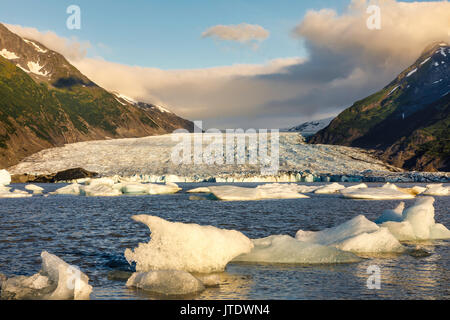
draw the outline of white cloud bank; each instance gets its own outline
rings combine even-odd
[[[217,25],[209,28],[202,34],[202,38],[211,37],[221,40],[235,41],[245,43],[252,41],[262,41],[268,38],[270,34],[268,31],[261,26],[243,23],[236,25]]]
[[[60,46],[60,50],[55,50],[63,53],[86,75],[101,86],[144,101],[160,103],[180,115],[193,120],[204,120],[207,127],[232,128],[237,127],[274,128],[295,125],[302,121],[333,115],[354,102],[380,89],[392,80],[402,70],[413,63],[427,45],[435,41],[449,41],[450,2],[405,3],[388,0],[377,2],[381,8],[381,30],[369,30],[366,25],[368,1],[354,0],[341,16],[332,10],[309,11],[293,31],[294,37],[302,39],[309,52],[308,59],[292,58],[272,60],[263,65],[237,65],[204,69],[184,70],[165,70],[122,65],[97,59],[85,58],[80,53],[81,46],[73,48],[75,53],[65,53],[71,45]],[[34,39],[53,49],[62,41],[51,34],[45,37],[39,32],[28,38]],[[14,31],[22,36],[24,31],[18,26]]]

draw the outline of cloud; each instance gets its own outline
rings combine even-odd
[[[51,31],[42,32],[34,28],[19,26],[21,25],[15,25],[5,24],[6,27],[12,32],[17,34],[22,37],[40,42],[48,48],[52,50],[60,53],[65,56],[68,60],[75,61],[81,60],[86,56],[88,49],[93,46],[87,41],[81,42],[75,38],[69,39],[59,36],[55,33]]]
[[[270,34],[268,31],[261,26],[243,23],[236,25],[218,25],[208,28],[202,35],[203,38],[212,37],[221,40],[234,41],[242,43],[248,43],[252,41],[262,41],[268,38]]]
[[[395,78],[398,73],[413,63],[428,44],[435,41],[449,41],[450,4],[446,2],[420,2],[407,3],[390,0],[378,1],[381,11],[381,30],[369,30],[366,26],[368,1],[354,0],[342,14],[329,9],[308,11],[292,32],[295,41],[302,41],[309,55],[305,58],[284,58],[257,65],[235,65],[203,69],[169,70],[124,65],[93,58],[69,59],[81,72],[106,89],[113,90],[142,101],[160,103],[181,116],[194,120],[204,120],[205,127],[230,128],[271,128],[292,126],[308,120],[323,118],[336,114],[356,101],[382,88]],[[239,32],[223,33],[221,37],[244,41],[245,37],[238,38]],[[38,34],[37,40],[51,48],[48,43],[58,42]],[[79,51],[74,47],[75,57],[80,57]]]

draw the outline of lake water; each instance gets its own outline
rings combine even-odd
[[[133,271],[123,256],[125,248],[134,248],[141,242],[149,242],[149,230],[145,225],[134,222],[130,216],[137,214],[155,215],[171,221],[187,222],[238,230],[251,238],[259,238],[276,234],[288,234],[294,237],[297,230],[319,230],[340,224],[360,214],[364,214],[368,219],[373,220],[385,209],[393,209],[400,201],[372,201],[343,199],[336,195],[315,195],[308,199],[256,201],[246,202],[228,202],[205,200],[191,200],[185,191],[195,187],[210,185],[209,184],[179,184],[184,190],[175,195],[129,196],[106,198],[71,196],[38,196],[22,199],[0,199],[0,272],[8,275],[31,275],[40,270],[41,261],[40,254],[44,249],[79,267],[88,276],[93,287],[92,299],[155,299],[162,298],[145,292],[126,288],[121,271]],[[450,240],[406,244],[410,247],[420,247],[429,253],[419,257],[408,254],[368,257],[359,263],[335,265],[255,265],[230,263],[221,277],[225,282],[218,287],[210,288],[198,295],[184,297],[190,299],[450,299]],[[450,197],[435,197],[436,221],[450,227],[449,209]],[[367,267],[375,264],[381,269],[381,290],[371,290],[367,288]],[[64,185],[39,184],[47,193]],[[404,200],[408,208],[416,200]],[[23,189],[23,185],[18,184],[12,186]],[[239,184],[253,187],[257,184]]]

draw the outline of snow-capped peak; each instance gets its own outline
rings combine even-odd
[[[114,95],[120,99],[121,99],[130,104],[134,104],[133,105],[138,103],[138,102],[131,98],[120,93],[116,92],[112,92]],[[120,103],[124,105],[123,103],[119,101]]]

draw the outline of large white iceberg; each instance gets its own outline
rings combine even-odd
[[[1,294],[2,299],[38,299],[61,300],[68,300],[72,299],[79,300],[84,300],[89,299],[93,287],[88,284],[89,278],[77,268],[68,264],[58,257],[43,250],[41,254],[42,262],[42,266],[40,272],[29,277],[23,276],[19,276],[8,279],[2,283]]]
[[[0,169],[0,185],[9,185],[11,182],[11,177],[10,173],[6,170],[2,169],[1,171]]]
[[[136,262],[136,270],[139,272],[145,272],[155,270],[180,270],[191,272],[207,273],[217,271],[223,271],[228,262],[240,254],[249,252],[253,247],[253,242],[240,232],[233,230],[227,230],[221,229],[211,226],[201,226],[197,224],[190,224],[175,222],[170,222],[158,217],[146,215],[137,215],[132,217],[135,221],[143,223],[148,226],[151,232],[151,240],[147,243],[141,243],[133,250],[125,249],[125,257],[129,263]]]
[[[274,264],[314,264],[337,263],[348,263],[360,261],[360,258],[352,253],[339,250],[335,248],[317,244],[299,241],[292,237],[287,235],[275,235],[264,238],[252,240],[255,246],[250,253],[243,254],[237,257],[232,261],[237,262],[267,263]]]
[[[126,283],[126,287],[133,287],[155,293],[165,295],[183,295],[201,292],[205,289],[204,284],[198,279],[189,273],[181,270],[156,270],[154,271],[133,273]]]
[[[405,249],[394,236],[387,230],[383,230],[379,226],[362,215],[356,217],[335,227],[329,228],[316,232],[299,230],[296,234],[296,239],[300,241],[311,243],[315,243],[323,245],[332,246],[342,250],[355,252],[368,253],[401,252]]]
[[[434,198],[430,197],[422,197],[417,199],[414,205],[406,209],[402,213],[402,221],[398,222],[394,221],[388,221],[381,224],[382,227],[388,228],[393,235],[400,241],[417,240],[449,239],[450,239],[450,231],[444,225],[436,223],[434,217]]]
[[[257,200],[280,199],[291,199],[308,198],[308,196],[298,193],[297,185],[293,184],[278,184],[267,184],[261,185],[255,188],[250,188],[234,186],[212,186],[208,187],[212,194],[219,200],[232,201],[248,201]]]

